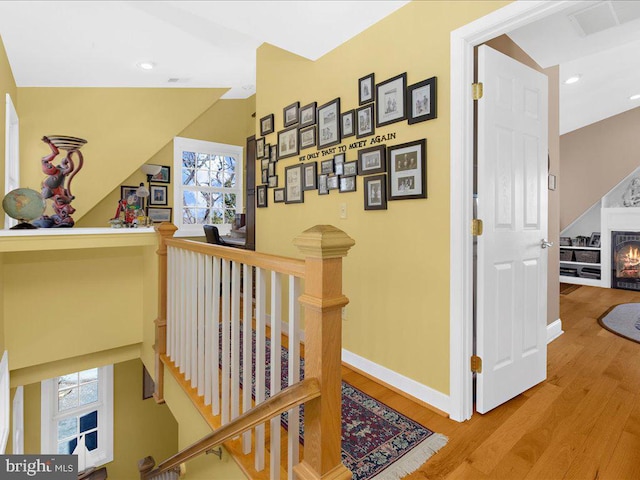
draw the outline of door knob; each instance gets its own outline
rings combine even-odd
[[[541,241],[541,248],[546,249],[544,248],[549,248],[553,246],[553,242],[550,242],[544,239],[542,240]]]

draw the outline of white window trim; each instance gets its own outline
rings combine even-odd
[[[86,468],[99,466],[114,460],[113,459],[113,364],[98,368],[99,387],[98,402],[71,410],[62,415],[56,415],[57,409],[57,377],[50,379],[41,382],[41,454],[57,454],[57,420],[68,415],[76,415],[98,409],[99,424],[98,429],[98,448],[92,452],[92,463],[86,463]]]
[[[243,176],[244,166],[243,147],[239,146],[199,140],[181,137],[174,137],[174,167],[173,206],[173,222],[178,228],[175,234],[176,237],[185,236],[203,236],[203,226],[199,224],[187,225],[182,224],[183,195],[182,180],[182,152],[185,150],[207,152],[215,152],[216,154],[232,156],[236,158],[236,187],[228,193],[236,194],[236,213],[242,213],[244,208],[244,187]],[[231,224],[219,224],[217,226],[221,234],[228,234],[231,229]]]
[[[13,419],[12,446],[13,454],[24,454],[24,392],[23,386],[18,386],[14,395],[13,404]]]
[[[16,110],[9,94],[7,92],[6,97],[5,132],[5,195],[10,191],[19,187],[20,182],[19,147],[19,120]],[[13,219],[5,214],[4,228],[7,229],[17,224],[17,220]]]

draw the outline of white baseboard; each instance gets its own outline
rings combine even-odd
[[[449,396],[422,384],[380,365],[346,350],[342,348],[342,361],[371,376],[403,392],[448,414],[450,411],[450,400]]]
[[[551,343],[554,340],[564,333],[562,329],[562,323],[561,319],[557,319],[557,320],[547,325],[547,344]]]

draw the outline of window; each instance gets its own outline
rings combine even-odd
[[[174,169],[175,173],[174,202],[174,222],[178,228],[177,234],[184,236],[192,235],[203,236],[203,224],[216,224],[221,233],[228,233],[237,213],[241,213],[243,206],[242,158],[243,150],[240,146],[228,145],[179,137],[174,137]]]
[[[113,460],[113,369],[111,365],[72,373],[43,381],[41,387],[41,421],[42,425],[41,440],[41,453],[56,454],[68,454],[75,453],[79,455],[79,469],[98,466]]]
[[[5,144],[5,195],[9,192],[19,187],[19,125],[17,113],[11,99],[10,95],[6,94]],[[5,224],[4,228],[7,229],[17,224],[17,220],[13,219],[5,214]]]

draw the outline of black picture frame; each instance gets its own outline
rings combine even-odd
[[[407,87],[407,103],[406,107],[408,123],[412,124],[437,118],[437,79],[435,76]]]
[[[144,197],[138,197],[136,193],[138,186],[128,186],[122,185],[120,188],[121,192],[120,199],[125,201],[129,206],[129,197],[134,196],[135,198],[133,205],[138,207],[140,209],[144,209]]]
[[[270,157],[270,152],[272,147],[271,144],[266,143],[264,146],[264,147],[263,159],[269,159]]]
[[[273,190],[273,194],[274,198],[273,199],[274,203],[284,203],[285,199],[285,189],[283,188],[277,188]]]
[[[269,168],[269,164],[271,163],[269,159],[268,159],[265,158],[261,159],[261,170],[268,170]]]
[[[168,207],[147,207],[147,215],[153,223],[172,222],[172,208]]]
[[[421,140],[413,141],[398,145],[390,146],[387,153],[388,163],[388,200],[397,200],[427,198],[426,151],[426,138]]]
[[[149,190],[148,204],[151,206],[156,205],[164,206],[168,205],[168,185],[150,185]]]
[[[599,232],[593,232],[590,237],[589,243],[588,246],[590,247],[594,247],[599,248],[601,245],[601,233]]]
[[[328,178],[328,175],[324,174],[320,174],[319,176],[318,174],[318,195],[328,195],[329,191],[327,182]]]
[[[386,159],[386,145],[382,144],[383,145],[377,145],[363,149],[358,150],[358,175],[366,175],[386,172],[387,168]]]
[[[311,125],[315,125],[316,121],[316,116],[317,102],[312,102],[304,106],[299,109],[299,127],[303,127]]]
[[[275,129],[274,126],[274,114],[270,114],[265,116],[260,119],[260,133],[262,137],[270,133],[273,133]]]
[[[305,191],[317,189],[317,163],[315,162],[303,164],[303,188]]]
[[[386,189],[387,183],[386,174],[379,174],[365,177],[363,186],[364,194],[364,210],[387,210],[387,204]]]
[[[264,157],[264,153],[265,139],[262,137],[256,139],[256,144],[255,142],[256,148],[256,160],[260,160]]]
[[[157,183],[164,183],[168,184],[171,183],[171,167],[162,165],[160,172],[155,175],[151,176],[150,182]]]
[[[319,149],[325,148],[334,145],[339,144],[341,140],[340,109],[340,98],[336,98],[326,103],[317,109],[317,124],[318,128],[317,135],[317,145]]]
[[[375,75],[376,74],[372,73],[360,78],[358,82],[359,101],[359,105],[363,105],[375,101]]]
[[[260,185],[256,187],[256,208],[264,208],[268,207],[267,193],[268,189],[267,185]]]
[[[355,161],[346,162],[344,163],[342,176],[346,177],[351,176],[357,176],[358,174],[358,161],[354,160]]]
[[[265,170],[261,170],[261,183],[265,185],[268,184],[268,179],[269,175],[268,173],[268,169],[263,169]]]
[[[343,173],[344,164],[346,156],[345,153],[341,153],[334,155],[333,162],[334,162],[333,167],[333,172],[337,175],[342,175]]]
[[[276,175],[272,175],[268,177],[268,187],[270,188],[274,188],[278,187],[278,176]]]
[[[375,115],[374,104],[370,104],[359,108],[356,111],[356,138],[361,138],[375,134],[375,123],[374,119]]]
[[[327,179],[327,186],[328,190],[338,190],[339,188],[339,176],[333,175],[329,175]]]
[[[357,187],[357,177],[353,176],[339,176],[339,193],[355,192]]]
[[[380,127],[404,120],[406,119],[406,79],[407,75],[406,72],[388,79],[376,85],[376,127]]]
[[[299,121],[299,110],[300,102],[295,102],[283,108],[283,125],[285,128],[298,123]]]
[[[275,145],[273,145],[270,152],[270,161],[275,163],[278,159],[277,152],[277,146]]]
[[[276,175],[276,163],[272,162],[267,160],[267,166],[268,176],[272,176]]]
[[[304,203],[303,174],[303,164],[296,164],[285,168],[285,204]]]
[[[341,134],[343,139],[352,136],[356,134],[355,127],[355,110],[353,109],[348,111],[341,114]]]
[[[308,127],[299,129],[299,134],[300,138],[299,139],[300,150],[312,147],[316,145],[316,127],[317,126],[313,125]]]
[[[278,132],[278,144],[277,148],[278,152],[277,155],[279,160],[290,157],[295,156],[299,154],[299,139],[297,127],[292,127]]]
[[[330,174],[334,173],[334,159],[330,159],[322,161],[321,162],[321,166],[320,173],[323,174]]]

